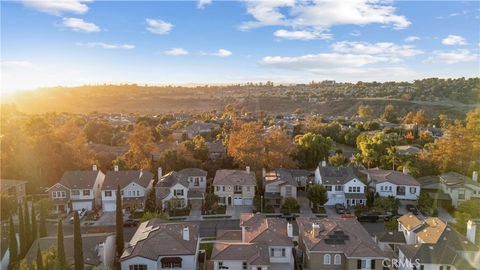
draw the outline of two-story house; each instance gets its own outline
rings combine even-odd
[[[177,172],[173,171],[169,173],[162,176],[159,175],[159,179],[155,187],[156,191],[156,197],[157,207],[164,209],[169,208],[185,208],[188,204],[189,181],[181,174]]]
[[[299,245],[299,255],[303,269],[376,269],[378,270],[383,269],[382,262],[386,257],[384,253],[371,237],[361,224],[356,219],[333,219],[327,218],[321,219],[301,218],[297,218],[299,233],[298,241]]]
[[[480,256],[478,255],[480,251],[479,245],[475,243],[476,224],[471,220],[467,222],[467,230],[466,237],[462,235],[449,225],[442,225],[443,230],[436,231],[432,229],[428,231],[434,234],[431,236],[424,232],[424,238],[431,240],[427,242],[419,242],[415,244],[398,245],[398,269],[405,270],[461,270],[478,270],[480,263]],[[418,231],[423,233],[423,230]]]
[[[136,209],[144,209],[146,197],[153,184],[153,173],[143,170],[119,170],[118,166],[114,166],[114,171],[108,171],[105,177],[105,180],[101,190],[102,205],[105,212],[111,212],[116,210],[116,195],[117,187],[120,186],[123,208],[131,210]]]
[[[217,242],[214,244],[211,256],[214,270],[231,269],[266,270],[269,269],[294,269],[293,246],[293,225],[283,219],[277,218],[268,218],[262,214],[242,213],[240,217],[240,224],[241,230],[219,231],[217,235]]]
[[[420,189],[421,191],[420,183],[413,177],[405,172],[401,172],[390,170],[383,170],[378,168],[376,169],[371,169],[366,171],[367,176],[369,185],[379,196],[383,197],[387,197],[392,196],[398,199],[403,200],[417,200],[420,195]]]
[[[328,196],[328,201],[324,205],[330,205],[341,204],[345,206],[366,205],[366,186],[360,179],[351,167],[335,167],[327,166],[324,162],[321,166],[317,167],[315,174],[315,183],[325,186]]]
[[[178,172],[183,178],[187,180],[188,184],[188,200],[201,200],[206,192],[207,180],[207,171],[197,168],[186,168],[179,171]]]
[[[57,213],[68,213],[71,211],[77,211],[88,210],[88,211],[101,206],[101,189],[105,179],[105,175],[101,171],[97,170],[97,166],[94,164],[92,170],[88,171],[66,171],[58,183],[47,189],[48,194],[54,205]]]
[[[217,170],[213,182],[214,192],[219,198],[219,204],[226,205],[252,205],[255,192],[256,180],[255,173],[250,171],[250,167],[247,166],[245,171],[241,170],[226,170],[228,169]]]
[[[155,219],[141,223],[130,241],[126,244],[125,249],[120,259],[121,267],[122,270],[152,270],[169,269],[188,270],[197,269],[197,259],[199,247],[199,228],[197,224],[187,222],[171,223],[165,223],[163,220]]]
[[[280,206],[284,199],[289,197],[297,199],[297,190],[298,182],[294,178],[290,169],[280,168],[274,171],[266,173],[263,173],[264,188],[265,192],[264,193],[265,205]]]
[[[437,217],[429,217],[425,219],[420,219],[416,216],[411,213],[408,213],[398,218],[398,231],[403,233],[407,244],[430,243],[436,243],[443,232],[446,229],[447,225],[444,221]]]
[[[439,176],[440,182],[440,189],[451,198],[452,206],[457,207],[463,202],[469,200],[480,200],[480,184],[478,181],[478,172],[474,171],[471,178],[468,177],[455,172],[451,172],[445,173]]]

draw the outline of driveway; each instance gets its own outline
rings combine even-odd
[[[116,224],[116,212],[103,212],[103,213],[97,221],[96,220],[94,226],[111,226]]]
[[[202,218],[201,214],[202,205],[202,201],[200,200],[191,200],[191,207],[190,214],[187,219],[188,220],[192,221],[197,220],[201,220]]]
[[[325,206],[324,207],[325,211],[328,217],[331,218],[336,218],[340,217],[339,213],[338,215],[335,209],[335,206],[331,205],[327,205]]]
[[[314,217],[309,204],[310,204],[309,199],[304,196],[299,196],[297,197],[300,208],[300,216],[303,217]]]
[[[241,213],[252,213],[252,206],[242,205],[239,205],[235,206],[227,206],[226,213],[226,215],[231,215],[231,218],[234,219],[239,219]]]

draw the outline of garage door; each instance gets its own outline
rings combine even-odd
[[[116,211],[116,204],[113,202],[107,202],[105,203],[104,203],[103,207],[103,211],[107,212],[111,212]]]
[[[243,201],[241,197],[235,197],[234,200],[234,205],[243,205]]]
[[[252,205],[253,203],[253,199],[244,199],[243,202],[244,205]]]

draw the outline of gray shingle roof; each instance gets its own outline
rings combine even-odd
[[[370,175],[370,179],[376,183],[390,182],[396,185],[421,186],[420,185],[420,183],[413,177],[411,175],[405,174],[401,172],[390,170],[375,169],[371,169],[366,172]]]
[[[321,176],[323,185],[343,185],[351,180],[355,178],[358,178],[351,167],[332,167],[328,166],[324,167],[322,166],[318,168]]]
[[[470,178],[464,175],[451,171],[453,172],[448,172],[441,175],[440,176],[441,182],[445,183],[446,185],[453,186],[462,186],[465,184],[469,184],[477,186],[480,186],[480,183],[474,181]]]
[[[197,253],[198,231],[198,225],[190,222],[166,223],[162,220],[158,219],[153,219],[148,221],[141,223],[135,234],[130,241],[121,257],[121,261],[138,256],[153,260],[157,260],[159,256],[186,255],[193,255]],[[186,226],[189,230],[189,240],[183,240],[183,228]]]
[[[177,172],[186,177],[197,176],[207,176],[207,171],[197,168],[186,168],[179,171]]]
[[[102,186],[102,190],[113,190],[117,189],[117,185],[120,185],[120,188],[124,188],[131,183],[134,182],[140,185],[145,188],[147,188],[153,178],[153,174],[151,172],[143,170],[122,170],[120,171],[108,171],[105,177],[104,182]]]
[[[99,173],[101,173],[100,171],[86,170],[84,171],[65,171],[59,183],[66,187],[70,189],[93,189],[95,182],[96,179]]]
[[[247,173],[246,171],[242,170],[231,170],[224,169],[220,170],[217,170],[215,176],[213,183],[213,185],[240,185],[238,186],[247,185],[256,185],[256,181],[255,174],[254,172]]]

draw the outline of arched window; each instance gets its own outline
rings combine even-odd
[[[324,255],[324,265],[330,265],[331,261],[331,256],[329,254],[325,254],[327,255]]]
[[[341,263],[341,256],[340,254],[336,254],[334,257],[334,264],[336,265],[340,265]]]

